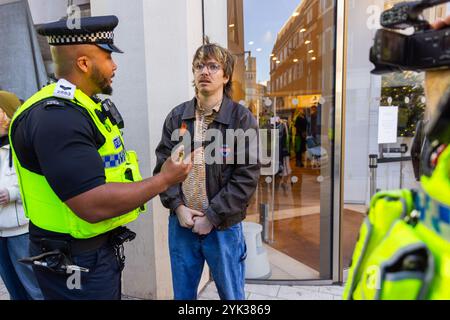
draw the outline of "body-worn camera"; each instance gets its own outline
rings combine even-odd
[[[102,110],[110,120],[113,125],[117,125],[119,129],[123,129],[124,127],[124,121],[120,113],[115,105],[110,99],[107,99],[101,102]]]
[[[395,5],[390,9],[383,12],[380,19],[381,24],[385,29],[381,29],[376,32],[373,46],[370,51],[370,60],[375,66],[372,74],[382,74],[391,72],[406,71],[419,71],[445,69],[450,68],[450,27],[438,30],[432,29],[426,20],[421,19],[422,12],[426,9],[443,3],[450,2],[450,0],[420,0],[422,1],[404,2]],[[391,29],[405,29],[410,27],[414,27],[414,33],[411,35],[406,35]]]

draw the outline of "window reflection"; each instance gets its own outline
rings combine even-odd
[[[270,274],[253,275],[258,278],[295,280],[329,278],[331,253],[331,168],[334,116],[334,105],[335,7],[333,0],[285,0],[281,1],[261,0],[228,0],[228,47],[237,59],[233,82],[233,99],[248,107],[257,119],[261,129],[269,130],[267,143],[261,144],[265,154],[277,155],[270,164],[263,167],[258,189],[248,210],[247,222],[254,222],[263,225],[261,237],[271,268]]]

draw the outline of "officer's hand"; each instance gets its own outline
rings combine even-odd
[[[194,226],[192,230],[192,232],[196,233],[200,235],[205,235],[209,234],[212,230],[214,226],[213,225],[206,216],[203,216],[199,217],[195,217],[194,220]]]
[[[191,157],[184,157],[184,148],[185,147],[181,146],[166,160],[161,169],[161,174],[166,178],[167,182],[170,186],[177,184],[184,181],[188,175],[192,167]]]
[[[202,216],[205,214],[201,212],[196,210],[191,209],[183,205],[180,205],[175,211],[177,215],[180,225],[185,228],[192,228],[194,225],[194,217],[198,216]]]
[[[10,202],[10,198],[9,191],[5,188],[1,189],[0,190],[0,205],[5,205],[9,203]]]
[[[438,19],[438,20],[431,24],[432,28],[437,29],[441,29],[445,27],[450,26],[450,16],[445,17],[447,18],[442,19]]]

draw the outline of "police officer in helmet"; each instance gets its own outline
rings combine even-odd
[[[30,256],[21,261],[32,265],[45,299],[121,299],[121,272],[124,266],[123,242],[132,240],[135,234],[123,226],[138,217],[145,209],[145,203],[174,184],[183,182],[191,168],[190,159],[182,160],[182,150],[165,162],[160,174],[141,180],[136,153],[126,149],[120,129],[124,126],[122,119],[111,100],[101,101],[95,94],[111,95],[113,80],[117,66],[112,59],[112,53],[122,53],[113,43],[113,31],[119,22],[116,16],[81,18],[79,29],[71,29],[64,20],[42,25],[37,29],[40,34],[46,36],[50,44],[57,82],[44,87],[24,103],[12,120],[10,134],[14,160],[17,170],[26,213],[30,220]]]

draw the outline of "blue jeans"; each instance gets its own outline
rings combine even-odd
[[[28,233],[22,235],[9,237],[0,237],[0,274],[12,300],[42,300],[43,297],[34,274],[31,267],[18,262],[19,259],[29,256],[29,238]]]
[[[194,233],[189,229],[181,227],[175,214],[171,214],[169,218],[169,245],[174,295],[175,300],[193,300],[197,299],[197,293],[199,284],[205,261],[207,262],[218,290],[219,295],[222,300],[245,300],[245,294],[244,290],[245,280],[245,272],[244,261],[246,257],[246,248],[245,241],[242,230],[242,224],[239,223],[223,231],[218,231],[215,229],[209,234],[205,236],[200,236]]]
[[[33,267],[38,281],[44,295],[45,300],[121,300],[121,270],[116,257],[115,249],[110,244],[106,244],[99,249],[89,251],[72,257],[74,264],[83,267],[88,268],[90,272],[78,272],[79,280],[75,280],[76,274],[60,274],[39,266]],[[30,253],[34,256],[42,253],[38,244],[30,242]]]

